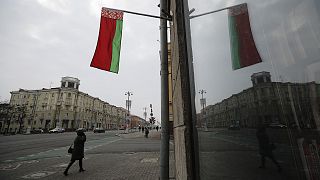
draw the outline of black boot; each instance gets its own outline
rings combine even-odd
[[[79,172],[84,172],[85,170],[83,168],[82,163],[82,159],[80,159],[79,162],[79,168],[80,166]]]
[[[68,173],[66,169],[63,173],[65,176],[68,176]]]
[[[68,175],[68,171],[69,169],[75,161],[73,160],[71,160],[69,164],[68,165],[68,166],[63,173],[66,177]]]

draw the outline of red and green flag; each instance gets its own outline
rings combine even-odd
[[[256,64],[262,62],[261,58],[259,54],[255,45],[250,26],[249,15],[247,5],[246,3],[229,8],[228,10],[229,26],[230,39],[231,49],[231,55],[233,70],[239,69],[245,67]]]
[[[117,74],[119,69],[119,64],[121,44],[122,33],[123,17],[123,13],[122,11],[110,9],[103,7],[101,11],[101,17],[99,35],[97,44],[95,52],[90,66],[103,70],[112,72]]]

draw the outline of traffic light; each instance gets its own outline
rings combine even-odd
[[[149,120],[151,124],[155,124],[155,117],[150,117]]]

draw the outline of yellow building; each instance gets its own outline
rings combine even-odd
[[[9,132],[18,132],[20,128],[24,131],[28,129],[37,129],[39,128],[47,130],[57,127],[61,127],[67,130],[73,130],[79,128],[84,128],[91,129],[96,128],[115,129],[123,123],[124,123],[125,117],[127,110],[121,107],[114,106],[95,97],[90,96],[86,93],[79,91],[80,80],[72,77],[63,77],[61,81],[61,87],[46,89],[45,88],[38,90],[27,90],[21,89],[18,91],[12,91],[11,94],[10,105],[16,109],[19,107],[20,111],[15,111],[11,117],[9,123]],[[8,126],[6,125],[1,127],[1,132],[4,132]],[[20,113],[22,108],[25,113]]]

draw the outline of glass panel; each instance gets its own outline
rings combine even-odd
[[[292,179],[320,179],[320,121],[319,117],[320,105],[320,1],[314,0],[246,0],[250,23],[246,19],[246,6],[225,10],[190,19],[195,78],[197,122],[201,179]],[[245,1],[235,0],[218,1],[208,0],[189,0],[189,9],[196,8],[191,16],[243,3]]]

